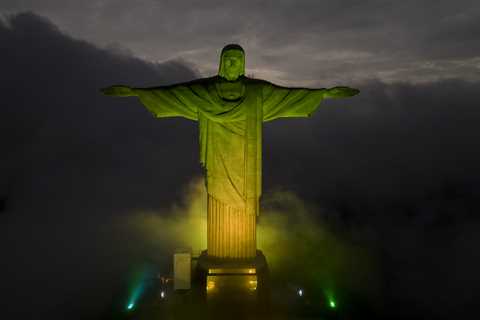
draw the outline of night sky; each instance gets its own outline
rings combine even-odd
[[[1,1],[0,6],[0,89],[0,231],[2,306],[7,318],[56,319],[93,317],[107,305],[123,274],[141,259],[170,262],[171,249],[167,244],[157,247],[116,225],[140,211],[156,212],[159,216],[171,217],[185,201],[189,189],[202,175],[199,159],[197,123],[182,118],[155,120],[135,98],[114,98],[102,96],[97,89],[116,83],[140,87],[175,83],[216,74],[221,47],[229,43],[239,43],[246,51],[246,75],[289,86],[328,87],[343,85],[360,89],[360,95],[347,99],[325,101],[312,118],[274,121],[264,125],[264,205],[266,212],[278,192],[288,192],[315,209],[310,213],[318,224],[326,227],[353,248],[358,247],[374,256],[376,292],[365,291],[376,313],[391,318],[454,319],[474,310],[480,290],[480,201],[480,4],[476,1],[198,1],[69,1]],[[355,259],[349,268],[355,274]]]

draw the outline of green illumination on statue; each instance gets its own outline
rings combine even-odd
[[[122,97],[137,96],[143,105],[156,117],[182,117],[199,122],[200,161],[206,172],[206,187],[208,195],[207,230],[207,252],[209,256],[221,258],[253,258],[256,254],[256,218],[259,213],[259,200],[261,196],[262,163],[262,123],[285,117],[309,117],[314,113],[323,99],[349,97],[358,94],[358,90],[346,87],[340,87],[315,89],[282,87],[263,80],[249,78],[245,76],[245,52],[239,45],[233,44],[225,46],[221,52],[219,71],[218,75],[189,82],[165,86],[146,88],[134,88],[118,85],[102,89],[105,95]]]

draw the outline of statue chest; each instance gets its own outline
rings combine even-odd
[[[237,82],[220,82],[216,84],[216,88],[218,93],[221,98],[227,101],[233,101],[241,99],[245,94],[245,85],[243,82],[239,81]]]
[[[255,87],[244,81],[233,82],[221,81],[216,81],[209,84],[207,89],[209,93],[209,104],[202,105],[201,109],[207,119],[216,122],[223,123],[237,121],[244,121],[251,117],[251,114],[253,110],[257,109],[258,98],[257,100],[258,93]]]

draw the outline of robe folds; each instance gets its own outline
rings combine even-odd
[[[240,210],[249,215],[258,215],[262,176],[262,123],[284,117],[308,117],[318,108],[323,98],[324,89],[289,88],[279,86],[263,80],[252,79],[242,76],[236,81],[242,81],[245,87],[245,92],[242,98],[232,101],[221,99],[216,84],[224,80],[218,76],[167,86],[133,89],[144,106],[156,117],[182,117],[199,122],[200,161],[206,172],[205,182],[208,195],[219,202]]]

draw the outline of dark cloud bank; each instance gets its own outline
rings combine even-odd
[[[190,66],[178,61],[155,65],[144,62],[120,51],[103,50],[64,35],[51,23],[33,13],[15,15],[0,25],[0,61],[2,97],[0,123],[0,143],[2,154],[0,165],[0,225],[2,260],[0,270],[6,314],[13,318],[87,318],[99,313],[106,306],[122,275],[132,264],[145,258],[170,262],[169,251],[151,253],[145,247],[135,248],[134,240],[109,227],[112,221],[127,216],[135,210],[161,210],[181,202],[186,187],[193,178],[202,175],[198,163],[197,131],[195,123],[182,119],[155,120],[135,99],[113,99],[99,95],[98,88],[117,83],[148,86],[189,80],[199,76]],[[375,80],[353,84],[361,89],[361,95],[350,100],[329,101],[310,119],[282,120],[266,124],[264,130],[264,207],[281,206],[271,195],[288,190],[319,210],[315,218],[354,244],[367,249],[377,256],[381,303],[375,307],[380,314],[392,318],[458,318],[473,310],[480,288],[479,219],[480,171],[478,142],[480,138],[480,83],[451,80],[420,85],[404,83],[387,85]]]

